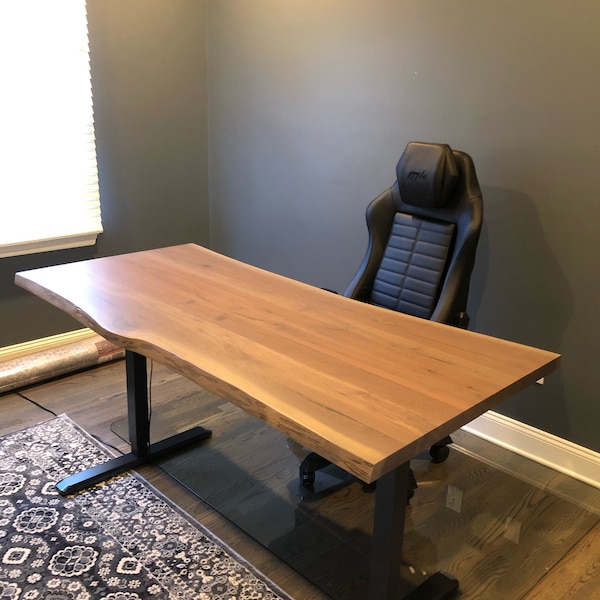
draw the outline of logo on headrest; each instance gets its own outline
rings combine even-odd
[[[419,172],[417,171],[411,171],[407,176],[407,180],[411,181],[415,181],[421,179],[426,179],[427,175],[427,172],[428,171],[424,170]]]

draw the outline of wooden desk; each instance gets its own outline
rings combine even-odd
[[[371,598],[397,598],[399,564],[410,459],[503,400],[558,368],[558,354],[419,319],[354,301],[239,262],[195,245],[190,244],[39,269],[16,274],[16,283],[73,316],[83,324],[127,350],[130,431],[133,453],[114,467],[122,471],[171,448],[172,444],[183,444],[211,434],[200,429],[156,448],[148,446],[145,356],[170,367],[210,391],[240,407],[368,483],[377,480]],[[65,483],[63,493],[80,489],[107,476],[107,472],[89,480]]]

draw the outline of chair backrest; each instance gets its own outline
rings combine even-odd
[[[454,325],[466,327],[468,323],[466,308],[470,278],[483,219],[482,196],[471,157],[463,152],[453,150],[446,144],[410,142],[396,165],[397,181],[369,205],[366,215],[369,237],[368,248],[360,268],[345,291],[344,295],[412,315]]]

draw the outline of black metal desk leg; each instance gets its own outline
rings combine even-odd
[[[441,571],[435,573],[410,592],[401,596],[403,585],[401,577],[402,551],[406,510],[409,485],[409,475],[410,463],[405,463],[377,481],[372,552],[369,585],[369,600],[442,600],[450,599],[458,589],[458,580]]]
[[[400,571],[405,516],[409,483],[409,463],[405,463],[393,471],[380,478],[377,482],[369,584],[369,600],[399,600],[401,586]]]
[[[129,437],[132,453],[139,457],[147,456],[149,452],[150,437],[149,432],[148,386],[147,375],[147,361],[146,357],[131,351],[126,351],[126,370]]]
[[[213,432],[201,427],[195,427],[187,431],[172,436],[155,444],[150,444],[150,430],[148,400],[146,357],[131,351],[126,351],[127,393],[128,419],[130,441],[132,449],[131,453],[112,459],[79,473],[70,476],[55,484],[60,494],[66,495],[83,490],[108,479],[113,476],[135,468],[149,461],[196,442],[209,438]]]

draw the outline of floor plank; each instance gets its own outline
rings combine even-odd
[[[600,598],[600,524],[596,524],[589,533],[582,538],[563,558],[559,563],[549,570],[546,576],[524,596],[522,600],[546,600],[550,598],[559,598],[563,600],[589,600],[595,598]]]

